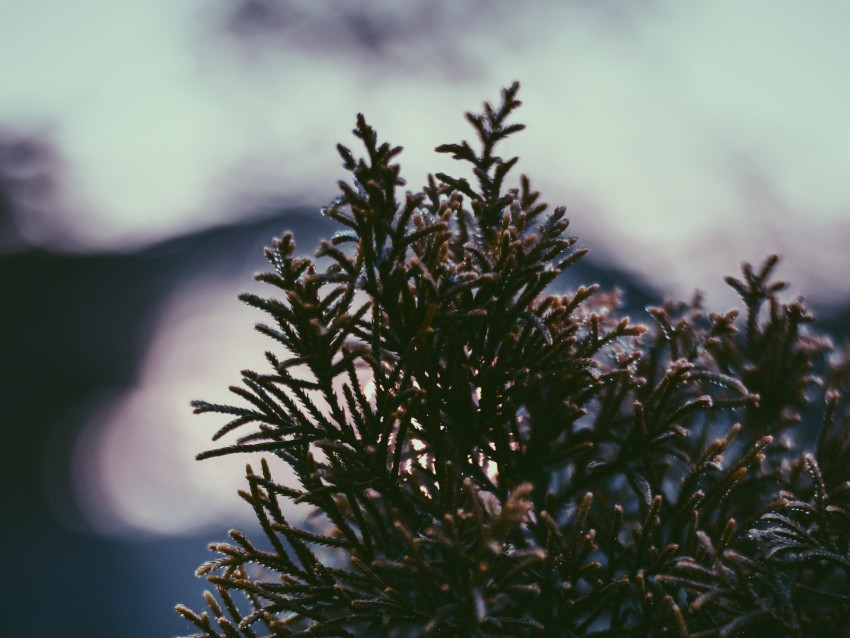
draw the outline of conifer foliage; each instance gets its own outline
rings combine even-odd
[[[247,470],[247,487],[240,493],[260,522],[256,539],[231,530],[229,541],[210,545],[217,556],[197,571],[212,583],[204,613],[177,606],[201,637],[318,636],[850,636],[850,420],[846,398],[850,363],[807,327],[811,320],[801,301],[782,302],[773,257],[727,281],[743,299],[741,312],[707,313],[700,299],[650,309],[646,328],[619,316],[617,295],[588,284],[566,294],[550,294],[546,287],[585,253],[570,235],[563,207],[549,212],[524,175],[510,188],[505,181],[518,159],[497,156],[497,143],[524,127],[508,120],[519,104],[516,83],[479,114],[466,114],[479,140],[437,147],[471,168],[472,180],[437,173],[420,193],[403,192],[396,147],[381,142],[361,115],[353,132],[366,149],[362,160],[342,144],[337,148],[353,181],[340,183],[341,196],[322,212],[342,228],[309,259],[296,257],[293,237],[287,232],[265,252],[274,272],[257,276],[276,294],[241,298],[271,318],[256,328],[272,341],[265,372],[243,371],[235,406],[195,401],[195,411],[229,418],[213,439],[239,437],[198,457],[260,451],[291,468],[286,481],[265,461]],[[306,520],[290,521],[296,503],[313,511]]]

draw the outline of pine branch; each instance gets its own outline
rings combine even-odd
[[[266,372],[242,371],[241,384],[230,387],[238,405],[194,401],[195,412],[225,416],[212,437],[219,447],[200,453],[200,458],[259,451],[288,467],[277,477],[264,458],[256,471],[249,465],[241,496],[258,520],[257,540],[233,530],[228,542],[211,544],[215,557],[197,570],[212,586],[205,613],[177,607],[199,637],[326,636],[810,636],[850,632],[850,346],[838,350],[814,332],[803,302],[780,299],[786,284],[773,278],[776,256],[727,280],[742,299],[743,308],[707,313],[700,298],[649,308],[645,326],[622,315],[619,295],[590,284],[554,293],[560,275],[588,252],[571,237],[564,207],[549,210],[525,176],[510,184],[518,158],[498,155],[499,143],[524,127],[508,121],[520,104],[516,83],[503,91],[500,104],[466,115],[478,141],[440,145],[437,150],[471,166],[474,181],[441,173],[429,177],[422,193],[401,193],[400,148],[381,141],[361,114],[353,132],[366,150],[363,158],[341,145],[337,148],[351,179],[339,183],[340,196],[321,212],[342,227],[309,258],[296,256],[293,236],[285,232],[265,253],[273,271],[257,276],[274,294],[240,297],[266,317],[255,328],[270,340]]]

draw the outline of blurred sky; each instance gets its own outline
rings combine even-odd
[[[788,0],[694,3],[659,0],[644,2],[542,2],[407,0],[402,2],[259,0],[144,0],[17,3],[5,0],[0,36],[0,125],[38,132],[53,141],[63,162],[63,198],[50,217],[26,223],[30,240],[77,249],[121,249],[250,213],[265,201],[320,204],[332,198],[339,164],[332,147],[341,139],[348,141],[355,111],[364,111],[383,136],[406,147],[403,163],[411,187],[418,188],[426,172],[446,167],[432,147],[467,134],[461,113],[497,96],[499,88],[518,78],[523,82],[521,118],[530,128],[508,145],[553,203],[569,205],[577,229],[614,258],[679,293],[706,286],[739,263],[774,250],[786,255],[786,272],[814,297],[849,293],[847,239],[850,219],[850,80],[850,40],[846,36],[850,7],[846,2],[799,3]]]
[[[518,78],[522,83],[520,118],[529,128],[506,145],[550,203],[567,205],[578,236],[605,258],[677,297],[702,288],[721,298],[722,275],[735,272],[740,261],[778,252],[785,258],[780,273],[816,302],[846,304],[850,296],[850,122],[850,37],[850,3],[761,0],[688,3],[671,0],[582,2],[293,0],[136,0],[59,3],[0,1],[0,130],[39,140],[56,156],[43,167],[51,182],[50,201],[18,208],[22,242],[65,252],[134,250],[172,236],[257,215],[276,207],[325,204],[336,195],[335,180],[343,176],[334,147],[338,140],[350,145],[355,112],[363,111],[382,137],[405,147],[401,162],[411,188],[418,189],[429,171],[452,170],[451,161],[432,152],[436,145],[470,136],[462,116]],[[106,533],[124,527],[168,535],[216,520],[215,509],[186,510],[189,498],[169,484],[220,494],[212,469],[196,475],[163,476],[159,484],[145,459],[181,454],[187,459],[205,446],[207,430],[199,438],[185,430],[186,401],[232,382],[242,352],[263,350],[236,339],[200,377],[192,377],[204,347],[235,325],[249,326],[252,319],[222,309],[248,281],[241,270],[229,281],[184,289],[159,321],[137,385],[117,404],[101,406],[77,449],[80,490],[107,489],[91,507]],[[171,429],[145,439],[141,433],[152,404],[165,411],[154,418]]]

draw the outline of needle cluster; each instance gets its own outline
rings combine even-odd
[[[700,636],[850,636],[850,419],[848,412],[849,359],[811,331],[803,301],[781,301],[783,283],[773,279],[775,256],[727,281],[741,295],[742,308],[723,313],[707,312],[700,299],[650,308],[645,327],[620,316],[617,296],[590,284],[561,295],[550,292],[557,277],[586,253],[569,234],[565,208],[547,209],[524,175],[510,188],[505,183],[518,158],[497,156],[498,142],[524,128],[508,120],[519,104],[516,83],[479,114],[466,114],[479,140],[437,147],[471,167],[471,180],[437,173],[419,193],[405,192],[396,159],[401,149],[380,141],[361,115],[353,132],[366,149],[362,159],[341,144],[338,149],[352,181],[340,183],[341,196],[322,212],[341,227],[310,259],[296,256],[294,238],[287,232],[265,252],[273,272],[258,276],[275,294],[241,298],[270,318],[256,327],[272,342],[264,372],[243,371],[234,406],[194,401],[195,411],[228,417],[213,438],[232,440],[198,457],[260,451],[270,458],[247,470],[247,487],[240,493],[258,518],[256,539],[233,530],[228,541],[210,545],[216,556],[197,571],[211,583],[205,613],[177,607],[202,638],[278,636]],[[272,467],[288,466],[284,480]]]

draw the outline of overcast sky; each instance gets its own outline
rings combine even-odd
[[[432,147],[467,134],[461,115],[516,78],[523,82],[521,118],[530,128],[509,145],[552,203],[568,205],[577,231],[613,258],[681,294],[770,251],[786,254],[785,272],[814,295],[850,294],[845,243],[850,225],[850,80],[850,40],[846,36],[850,7],[846,2],[767,1],[686,3],[663,0],[632,2],[379,2],[132,0],[116,3],[82,0],[72,3],[4,3],[0,41],[0,126],[47,134],[63,158],[63,197],[50,231],[30,231],[33,239],[102,250],[136,246],[185,230],[230,221],[268,202],[320,205],[335,195],[333,183],[341,175],[333,144],[349,138],[355,112],[364,111],[382,135],[407,148],[402,162],[411,187],[419,187],[428,171],[447,167]],[[694,266],[671,276],[670,265],[684,254]]]
[[[451,169],[451,161],[432,152],[437,144],[470,136],[462,116],[517,78],[523,83],[520,118],[529,128],[510,141],[505,152],[522,156],[520,166],[553,205],[567,204],[574,231],[599,254],[678,297],[702,287],[723,301],[722,275],[735,272],[741,259],[756,260],[773,251],[785,256],[779,273],[817,302],[850,300],[850,77],[850,2],[773,0],[678,2],[674,0],[569,2],[449,1],[135,0],[52,3],[0,1],[0,130],[45,138],[57,152],[57,199],[24,226],[29,240],[65,250],[117,250],[136,247],[194,229],[234,221],[275,204],[324,205],[336,195],[335,180],[343,176],[334,147],[339,140],[351,146],[354,114],[363,111],[382,137],[405,147],[401,160],[410,188],[419,188],[428,172]],[[193,313],[230,320],[204,296],[164,317],[138,387],[122,403],[105,409],[93,427],[104,461],[99,469],[113,506],[136,501],[149,508],[123,514],[125,525],[165,533],[191,527],[204,517],[185,508],[186,494],[174,494],[171,505],[157,492],[128,498],[123,469],[138,448],[157,453],[157,440],[139,441],[110,457],[113,442],[131,438],[133,423],[148,417],[138,408],[167,386],[174,415],[191,399],[175,344]],[[192,381],[199,396],[232,380],[230,360],[221,356],[222,369]],[[208,472],[183,482],[191,490],[221,491]],[[190,459],[206,439],[188,436],[181,458]],[[185,427],[185,421],[168,416],[169,427]],[[231,302],[230,288],[214,298]]]

